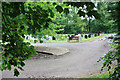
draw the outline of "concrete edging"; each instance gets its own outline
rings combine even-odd
[[[34,46],[36,51],[39,52],[47,54],[58,55],[62,55],[68,53],[70,51],[66,48],[56,47],[51,47],[39,46]]]

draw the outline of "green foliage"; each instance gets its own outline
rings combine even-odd
[[[104,72],[100,74],[96,74],[89,77],[90,78],[105,78],[103,79],[108,78],[111,76],[109,76],[109,72]],[[113,73],[113,71],[110,71],[110,73]]]
[[[79,16],[81,16],[85,17],[85,13],[83,11],[79,10],[78,12]]]
[[[33,3],[29,2],[25,3],[15,3],[6,2],[2,3],[2,12],[3,16],[2,21],[2,41],[4,50],[2,54],[2,59],[1,70],[7,70],[5,69],[11,70],[11,66],[17,67],[14,70],[14,76],[18,76],[19,74],[18,70],[17,69],[23,70],[22,67],[26,65],[25,64],[23,61],[28,60],[31,56],[32,55],[36,53],[35,49],[34,51],[34,46],[31,46],[30,43],[26,43],[22,41],[24,41],[24,34],[34,34],[34,36],[36,35],[35,33],[43,28],[43,29],[47,28],[50,21],[51,21],[51,17],[55,16],[54,15],[52,9],[53,8],[52,3]],[[7,42],[7,44],[4,43]],[[40,42],[42,42],[41,40]]]
[[[29,34],[34,34],[36,37],[36,32],[39,31],[40,33],[41,29],[42,29],[42,30],[49,27],[48,24],[49,26],[49,22],[51,22],[51,17],[55,16],[54,15],[53,10],[51,10],[55,7],[51,5],[53,4],[51,3],[47,4],[49,3],[34,2],[36,3],[26,2],[28,3],[25,3],[26,18],[28,22],[27,23],[28,26],[31,26],[27,29]]]
[[[101,57],[98,61],[98,62],[102,60],[104,61],[103,64],[102,69],[101,67],[101,71],[106,67],[108,67],[108,71],[110,72],[110,70],[111,68],[112,70],[111,65],[113,62],[114,61],[116,61],[119,57],[120,56],[116,55],[117,50],[116,49],[111,51],[110,51],[107,53],[106,53],[104,57]],[[117,45],[119,44],[112,43],[111,46],[112,44],[112,48],[119,46]],[[112,74],[115,75],[112,73],[109,73],[110,78],[111,76],[112,78]],[[118,66],[120,64],[115,65]],[[115,67],[115,69],[116,69],[116,68]],[[116,75],[116,77],[117,77],[117,76]]]
[[[98,14],[96,10],[94,10],[95,6],[95,4],[91,2],[64,2],[65,4],[73,6],[79,8],[77,13],[77,15],[78,13],[80,17],[82,16],[86,17],[84,16],[87,15],[90,17],[94,16],[96,19],[100,19],[100,15]],[[84,9],[84,7],[85,6],[88,8]],[[80,8],[81,6],[82,8],[81,10]],[[83,11],[84,10],[86,11]]]
[[[65,8],[64,11],[65,14],[68,14],[69,13],[69,9],[67,8]]]
[[[117,31],[115,20],[111,19],[110,20],[111,16],[108,10],[107,10],[109,3],[107,3],[103,2],[105,3],[101,2],[99,4],[98,2],[97,10],[98,8],[98,12],[101,16],[101,19],[96,20],[92,20],[90,24],[91,28],[91,32],[96,32],[100,31],[104,32],[108,31],[106,32],[111,32],[112,33]]]
[[[111,11],[111,13],[115,12],[113,13],[115,14],[111,14],[112,18],[110,19],[114,19],[116,23],[117,29],[118,27],[118,32],[116,36],[114,37],[113,38],[113,45],[112,45],[115,49],[112,51],[108,51],[110,52],[106,53],[107,54],[98,61],[104,60],[104,61],[102,69],[105,67],[108,67],[108,71],[110,71],[111,68],[110,63],[111,65],[113,61],[116,61],[117,63],[115,66],[114,70],[112,74],[110,74],[110,78],[113,78],[115,80],[119,80],[120,78],[120,26],[119,28],[120,22],[119,24],[120,18],[119,19],[120,15],[119,12],[120,14],[119,8],[120,10],[120,4],[119,6],[120,2],[116,2],[118,3],[111,3],[113,4],[109,3],[112,4],[108,6],[112,8],[111,9],[107,9]]]
[[[68,12],[70,13],[67,15],[66,16],[67,20],[66,18],[66,26],[64,28],[64,33],[69,34],[67,33],[72,34],[77,34],[82,32],[82,28],[85,26],[85,22],[80,18],[82,17],[79,17],[78,13],[77,15],[78,8],[74,7],[69,8],[72,10]]]
[[[56,7],[57,11],[61,13],[63,10],[63,8],[61,6],[57,5]]]
[[[15,68],[14,71],[15,75],[14,73],[14,76],[18,76],[19,74],[18,70]]]
[[[55,40],[48,40],[45,42],[56,42],[54,43],[58,42],[62,42],[64,43],[68,42],[67,38],[67,36],[62,36],[62,34],[57,34],[56,37],[57,35],[57,39]],[[93,37],[86,39],[83,37],[82,40],[76,41],[78,40],[70,40],[69,42],[86,42],[94,40],[101,37],[105,36],[107,34],[101,34],[100,36],[94,37]],[[71,35],[72,35],[72,34],[71,33]],[[83,34],[83,36],[84,36],[84,35]]]
[[[19,6],[24,4],[23,3],[4,3],[2,4],[3,8],[2,14],[3,13],[2,17],[3,15],[2,22],[3,20],[2,25],[2,41],[3,45],[1,46],[5,49],[4,50],[2,54],[2,59],[1,70],[7,70],[5,69],[11,70],[11,66],[17,67],[18,68],[22,70],[22,68],[25,64],[22,62],[30,58],[31,55],[36,53],[36,51],[35,51],[33,46],[29,46],[31,45],[28,43],[23,42],[24,35],[23,28],[24,28],[23,25],[19,25],[23,22],[22,21],[19,23],[18,24],[18,20],[17,16],[19,16],[21,12],[20,10],[23,6],[21,7]],[[13,75],[18,76],[19,74],[19,73],[17,69],[14,69],[14,73],[16,73]],[[9,4],[9,8],[7,7]],[[18,6],[15,5],[18,4]],[[17,10],[17,12],[16,10],[15,12],[16,8]],[[7,44],[4,43],[7,42]],[[21,20],[23,20],[22,18]],[[15,10],[14,9],[15,7]],[[20,8],[18,9],[17,8]]]

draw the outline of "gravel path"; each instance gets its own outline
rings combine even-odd
[[[37,55],[37,57],[35,56],[29,60],[24,62],[26,63],[26,66],[24,67],[24,71],[20,71],[21,75],[20,74],[19,78],[30,78],[28,77],[35,78],[47,78],[45,77],[49,78],[54,77],[71,78],[79,78],[88,76],[97,71],[99,71],[102,65],[102,62],[98,63],[96,61],[107,52],[108,52],[109,49],[108,40],[104,38],[106,37],[102,37],[102,38],[97,39],[93,41],[80,43],[43,43],[41,44],[37,43],[32,45],[41,45],[45,46],[60,47],[66,48],[70,50],[70,52],[61,56],[57,56],[42,54]],[[5,78],[11,78],[15,77],[11,75],[13,75],[13,70],[11,71],[3,71],[2,73],[2,77]]]

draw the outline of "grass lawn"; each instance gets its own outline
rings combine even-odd
[[[35,42],[32,40],[24,40],[24,42]]]
[[[105,36],[107,34],[101,34],[100,36],[88,38],[89,39],[82,38],[82,40],[81,41],[73,40],[68,41],[70,42],[85,42],[94,40],[101,37]],[[45,42],[68,42],[67,39],[65,40],[49,40]]]
[[[100,36],[94,37],[93,37],[86,39],[83,37],[82,40],[79,41],[75,40],[70,40],[69,42],[85,42],[94,40],[101,37],[105,36],[107,34],[101,34]],[[49,42],[56,42],[63,43],[64,41],[64,43],[68,42],[67,39],[63,40],[47,40],[46,43]],[[35,42],[32,40],[24,40],[24,42]]]
[[[105,72],[105,73],[98,74],[88,77],[91,78],[109,78],[109,72]]]
[[[89,77],[90,78],[109,78],[109,73],[108,71],[100,74],[96,74]],[[109,72],[111,73],[114,71],[112,70]]]

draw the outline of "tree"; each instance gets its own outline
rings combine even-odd
[[[114,50],[110,51],[107,53],[106,54],[104,57],[100,57],[102,58],[98,61],[103,60],[104,60],[103,66],[102,69],[103,71],[103,68],[108,67],[109,74],[110,74],[110,78],[113,78],[115,80],[119,80],[120,78],[120,26],[119,28],[120,22],[119,23],[120,19],[120,17],[119,19],[120,15],[119,12],[120,14],[119,8],[120,10],[120,4],[119,6],[120,2],[119,0],[119,2],[113,3],[108,3],[110,4],[108,8],[108,12],[109,10],[111,14],[112,12],[111,17],[112,15],[111,19],[115,20],[115,23],[118,25],[116,25],[118,29],[118,30],[117,34],[115,38],[111,37],[110,38],[111,40],[112,38],[114,42],[113,45],[115,48]],[[117,63],[115,66],[113,73],[110,73],[111,66],[110,64],[112,64],[115,60]]]
[[[56,14],[51,24],[50,25],[51,28],[54,28],[52,30],[59,34],[62,33],[63,33],[66,22],[65,22],[67,18],[64,16],[63,17],[63,13],[59,14],[59,12],[56,12]]]
[[[56,7],[51,3],[41,3],[34,2],[36,3],[26,2],[28,3],[20,2],[16,3],[12,2],[13,3],[7,2],[3,2],[5,3],[2,3],[2,21],[2,40],[4,51],[3,49],[2,55],[2,59],[1,70],[7,70],[5,69],[11,70],[11,66],[14,66],[14,75],[17,76],[19,75],[19,73],[17,69],[24,70],[21,68],[25,65],[24,61],[30,58],[32,54],[35,54],[36,52],[33,46],[30,46],[30,43],[26,43],[23,41],[24,35],[25,34],[24,31],[25,27],[27,29],[27,33],[30,34],[35,34],[33,35],[34,37],[37,31],[41,31],[43,28],[47,28],[50,21],[51,21],[51,17],[54,17],[53,9],[51,9]],[[7,43],[7,44],[4,43],[8,42]],[[27,28],[26,26],[27,24]]]
[[[107,32],[105,31],[112,32],[116,32],[117,31],[117,27],[116,29],[115,25],[116,27],[115,20],[111,19],[111,15],[110,14],[107,10],[107,8],[109,4],[110,3],[104,2],[99,2],[97,5],[97,9],[99,14],[101,15],[101,19],[96,20],[95,18],[91,23],[91,28],[92,32],[100,32],[98,31]]]
[[[36,35],[37,35],[39,40],[41,41],[39,42],[43,42],[42,39],[42,37],[46,38],[45,34],[46,35],[58,37],[57,34],[63,33],[64,29],[66,22],[65,24],[66,17],[61,15],[63,14],[61,12],[61,14],[55,10],[54,11],[54,16],[55,14],[54,18],[51,18],[51,22],[49,23],[48,28],[44,29],[42,29],[42,30],[37,32]]]
[[[80,18],[82,17],[79,17],[78,13],[77,15],[78,9],[77,7],[72,7],[71,5],[70,9],[69,14],[65,16],[67,17],[66,21],[66,25],[64,29],[64,33],[74,34],[78,34],[82,32],[82,28],[85,26],[85,22]]]
[[[40,42],[43,42],[42,39],[42,37],[46,38],[45,34],[46,35],[52,36],[56,36],[57,33],[61,33],[64,29],[65,19],[67,19],[63,16],[61,15],[64,13],[59,13],[56,8],[60,9],[59,8],[58,6],[57,8],[58,3],[52,3],[57,6],[53,8],[52,9],[53,13],[52,11],[52,16],[55,15],[53,16],[55,17],[50,17],[49,26],[48,23],[46,28],[44,27],[39,28],[42,29],[40,31],[38,30],[34,31],[37,33],[31,35],[33,36],[34,38],[36,35]],[[68,7],[64,5],[66,4],[62,4],[63,5],[61,6]],[[50,2],[49,4],[51,4]],[[45,4],[45,3],[44,2],[44,4]],[[45,17],[45,16],[44,15],[44,17]],[[41,25],[40,24],[40,26],[41,26]]]

